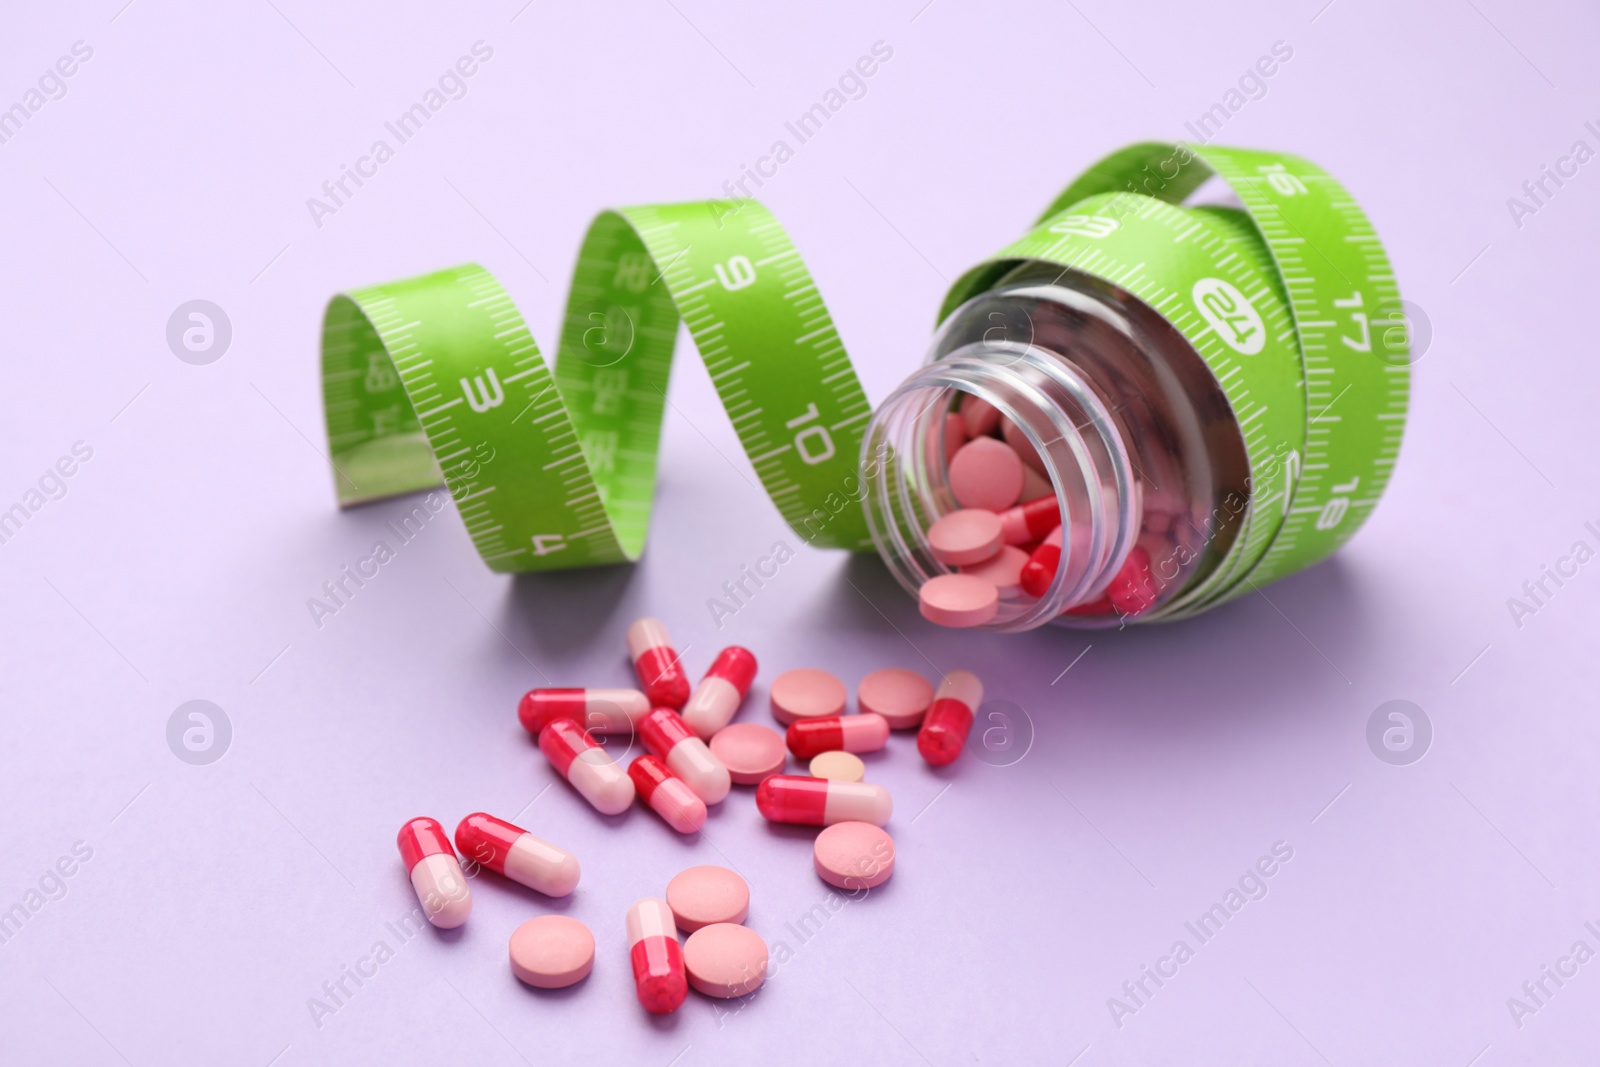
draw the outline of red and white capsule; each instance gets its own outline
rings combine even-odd
[[[647,617],[637,620],[629,626],[626,636],[630,657],[642,688],[652,707],[666,706],[675,710],[684,707],[690,696],[690,684],[665,626],[659,620]]]
[[[892,811],[892,800],[887,790],[876,784],[825,779],[806,776],[772,775],[763,780],[757,788],[756,800],[759,811],[768,821],[806,825],[826,826],[845,821],[867,822],[880,827],[887,822]]]
[[[855,753],[878,751],[887,744],[890,728],[888,722],[883,716],[873,713],[797,720],[787,728],[786,742],[789,749],[798,759],[808,759],[825,751],[841,751]]]
[[[697,685],[681,713],[684,720],[702,740],[707,740],[730,722],[747,694],[757,672],[757,658],[748,650],[738,646],[730,646],[720,652],[705,675]]]
[[[1016,505],[1000,513],[1002,536],[1007,545],[1022,545],[1044,538],[1061,525],[1059,504],[1054,495],[1037,497],[1025,503]]]
[[[535,738],[549,722],[556,718],[565,718],[578,723],[591,733],[606,735],[630,735],[637,721],[650,709],[649,701],[643,693],[635,689],[540,688],[531,690],[520,699],[518,710],[519,721]]]
[[[668,1014],[677,1010],[685,1000],[688,988],[687,977],[673,914],[666,903],[658,899],[646,898],[635,902],[626,915],[626,927],[637,997],[641,1005],[651,1014]]]
[[[1122,615],[1131,616],[1139,614],[1152,607],[1159,595],[1152,570],[1149,552],[1141,545],[1134,545],[1118,573],[1107,588],[1106,594],[1116,612]]]
[[[1062,527],[1057,525],[1030,556],[1020,573],[1019,581],[1022,588],[1029,596],[1042,597],[1054,579],[1061,560],[1063,539]]]
[[[936,690],[934,702],[925,716],[917,737],[917,749],[926,762],[934,766],[948,765],[961,755],[983,695],[983,684],[973,672],[958,670],[951,672],[941,680]]]
[[[719,803],[726,797],[731,787],[730,772],[674,710],[662,707],[653,709],[639,722],[639,736],[646,749],[661,760],[707,804]]]
[[[440,929],[452,929],[463,924],[471,913],[472,901],[468,884],[443,826],[433,818],[419,817],[404,823],[397,837],[397,843],[412,886],[429,922]]]
[[[580,864],[573,854],[539,838],[515,825],[486,813],[478,812],[464,817],[455,830],[455,844],[462,857],[548,896],[560,898],[573,892],[580,879]]]
[[[682,834],[693,834],[703,827],[708,814],[705,802],[658,757],[647,753],[634,758],[627,771],[634,784],[638,795],[672,828]]]
[[[635,793],[632,780],[604,749],[595,742],[582,727],[567,719],[557,719],[550,722],[539,734],[539,747],[559,773],[598,811],[607,815],[621,814],[633,803]]]

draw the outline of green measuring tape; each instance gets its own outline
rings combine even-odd
[[[552,372],[510,298],[487,270],[471,265],[338,295],[329,302],[323,325],[323,386],[331,455],[341,506],[446,484],[483,559],[495,571],[516,572],[636,560],[646,540],[668,371],[680,321],[686,325],[759,478],[788,524],[810,545],[859,550],[872,546],[860,501],[859,451],[871,410],[821,297],[795,248],[771,214],[755,201],[711,201],[607,211],[593,221],[581,249]],[[1027,235],[960,278],[945,300],[940,319],[1024,260],[1044,261],[1101,277],[1154,307],[1185,335],[1212,368],[1243,430],[1251,466],[1251,494],[1241,534],[1220,567],[1161,616],[1185,615],[1321,559],[1348,540],[1380,497],[1398,453],[1409,391],[1408,341],[1394,277],[1371,225],[1345,191],[1319,167],[1282,153],[1150,143],[1113,153],[1072,184]],[[1248,212],[1176,206],[1213,173],[1226,180]]]

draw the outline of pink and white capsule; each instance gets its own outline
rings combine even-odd
[[[684,707],[681,716],[702,740],[708,740],[731,721],[748,692],[757,671],[756,657],[746,649],[731,645],[720,652]]]
[[[676,709],[683,708],[690,696],[690,684],[664,624],[655,618],[638,619],[628,627],[626,638],[630,657],[642,687],[652,706],[664,706]]]
[[[567,718],[579,723],[594,734],[617,735],[631,734],[638,719],[651,709],[646,695],[635,689],[542,688],[530,690],[519,702],[518,714],[520,722],[529,733],[536,737],[553,718]]]
[[[682,779],[678,777],[656,756],[646,753],[635,758],[630,765],[628,771],[638,794],[671,828],[682,834],[690,834],[700,831],[707,818],[706,804]]]
[[[977,711],[982,702],[984,690],[981,680],[970,671],[956,670],[945,676],[938,685],[934,700],[919,729],[917,744],[919,752],[931,766],[945,766],[955,761],[963,751]]]
[[[537,837],[513,824],[486,813],[479,812],[468,815],[459,823],[455,833],[456,846],[462,856],[512,880],[551,897],[567,896],[575,890],[580,878],[580,863],[573,854]]]
[[[799,759],[807,759],[827,751],[842,751],[852,753],[874,752],[882,749],[888,740],[890,727],[887,720],[878,713],[866,712],[854,715],[797,720],[787,728],[786,742],[788,747]]]
[[[774,774],[763,780],[756,789],[757,808],[767,821],[819,826],[828,826],[847,821],[867,822],[881,827],[888,821],[892,811],[892,798],[882,786],[870,783],[841,781],[804,776]]]
[[[607,815],[616,815],[628,809],[635,797],[634,784],[626,772],[581,727],[567,719],[556,719],[547,724],[539,735],[539,747],[557,770],[597,811]]]
[[[688,983],[674,916],[666,902],[647,898],[638,901],[628,911],[625,922],[637,997],[644,1008],[653,1014],[667,1014],[677,1010],[686,998]]]
[[[397,837],[397,842],[413,888],[426,916],[431,924],[442,929],[452,929],[463,924],[471,913],[472,901],[467,882],[443,826],[433,818],[419,817],[404,823]]]
[[[665,707],[652,710],[639,722],[639,736],[647,750],[661,760],[707,804],[720,803],[731,789],[730,772],[674,710]]]

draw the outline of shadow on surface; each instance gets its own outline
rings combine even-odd
[[[914,603],[875,555],[854,554],[841,564],[837,579],[820,591],[821,611],[833,626],[869,630],[897,629],[908,643],[906,664],[936,679],[940,671],[965,666],[986,681],[985,699],[1005,697],[1037,716],[1069,710],[1118,732],[1117,720],[1130,704],[1137,705],[1144,730],[1153,719],[1233,733],[1301,704],[1312,687],[1346,689],[1357,699],[1363,682],[1357,665],[1370,657],[1365,642],[1378,601],[1348,562],[1337,557],[1246,594],[1196,617],[1177,622],[1098,630],[1045,626],[1027,633],[1009,634],[944,629],[922,620]]]
[[[608,566],[515,575],[501,610],[504,616],[514,619],[531,637],[534,651],[547,657],[563,657],[577,652],[592,642],[611,619],[638,568],[632,563]]]

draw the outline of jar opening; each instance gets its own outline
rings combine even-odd
[[[1035,596],[1019,588],[1001,588],[998,612],[983,628],[1006,631],[1031,629],[1078,605],[1101,598],[1127,557],[1139,528],[1137,480],[1112,413],[1088,382],[1059,359],[1026,343],[999,341],[964,346],[927,365],[892,394],[876,412],[864,445],[865,508],[872,535],[896,579],[914,596],[929,578],[962,571],[936,558],[925,533],[938,518],[964,507],[950,483],[950,458],[965,436],[957,427],[964,398],[971,397],[992,407],[1017,435],[1011,442],[1050,487],[1034,499],[1053,497],[1060,526],[1060,557],[1047,586]],[[1037,541],[1012,548],[1037,549]]]

